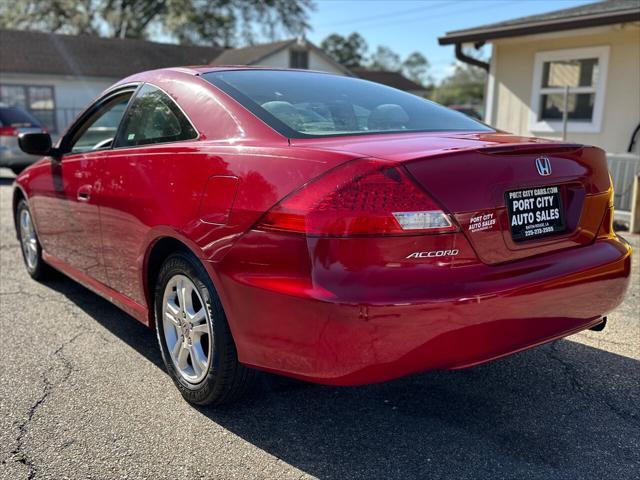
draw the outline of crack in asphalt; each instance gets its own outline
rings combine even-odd
[[[47,367],[41,374],[43,385],[43,392],[29,408],[26,417],[23,422],[18,425],[18,434],[15,439],[16,447],[10,452],[9,456],[1,461],[0,464],[7,464],[9,460],[21,463],[28,468],[27,479],[34,479],[38,472],[38,468],[26,451],[25,446],[25,436],[29,430],[29,426],[35,415],[40,408],[55,389],[65,383],[69,378],[74,369],[73,364],[63,353],[65,348],[77,340],[77,338],[86,332],[81,332],[64,342],[52,353],[51,357],[59,359],[62,363],[63,369],[63,375],[59,382],[55,385],[50,378],[50,374],[56,369],[55,363]]]
[[[584,393],[584,386],[578,378],[578,372],[572,364],[559,356],[560,352],[557,345],[557,340],[552,342],[548,349],[545,349],[545,352],[548,357],[561,365],[565,372],[574,391],[588,395]]]
[[[4,296],[8,296],[23,295],[28,296],[31,298],[36,298],[42,301],[58,303],[67,303],[69,302],[64,302],[58,298],[60,296],[49,296],[41,294],[31,291],[27,292],[21,289],[17,290],[11,291],[6,291],[0,292],[0,297]]]
[[[41,293],[36,292],[32,290],[26,291],[21,286],[17,290],[9,291],[4,291],[0,292],[0,297],[13,296],[27,296],[30,298],[36,298],[43,302],[49,302],[61,305],[73,309],[74,306],[69,303],[68,299],[64,296],[61,298],[60,294],[56,293],[49,296]]]
[[[558,347],[558,341],[554,341],[548,348],[544,348],[543,350],[547,357],[559,363],[563,368],[574,391],[583,395],[592,401],[599,401],[605,405],[608,409],[621,418],[626,421],[640,425],[640,419],[632,412],[624,410],[617,405],[613,403],[603,396],[595,397],[586,391],[583,383],[579,379],[579,373],[575,366],[561,357],[561,353]]]

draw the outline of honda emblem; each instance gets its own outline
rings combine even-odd
[[[550,161],[548,157],[538,157],[535,161],[536,166],[538,173],[542,176],[546,176],[551,175],[552,171],[551,169],[551,165]]]

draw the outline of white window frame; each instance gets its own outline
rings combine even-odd
[[[543,64],[549,61],[566,61],[590,58],[598,58],[598,64],[599,72],[597,82],[593,87],[575,87],[570,89],[570,93],[595,93],[595,98],[592,118],[590,122],[568,120],[567,127],[567,132],[590,133],[600,133],[601,131],[605,99],[609,53],[609,46],[593,47],[536,52],[535,57],[531,100],[530,131],[543,133],[550,132],[562,132],[562,121],[538,120],[541,95],[549,93],[563,93],[563,87],[542,88]]]

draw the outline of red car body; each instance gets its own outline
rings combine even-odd
[[[30,205],[45,261],[119,306],[144,324],[154,327],[151,284],[160,257],[180,243],[201,259],[223,303],[241,364],[320,383],[348,385],[376,382],[431,369],[454,369],[475,365],[595,326],[622,301],[630,277],[630,247],[612,231],[612,190],[604,153],[597,148],[558,143],[497,132],[464,132],[405,133],[301,139],[285,138],[199,75],[213,68],[183,68],[142,73],[121,81],[120,85],[147,81],[168,93],[192,121],[200,136],[192,141],[66,155],[60,163],[45,157],[18,176],[14,198],[25,197]],[[255,228],[267,211],[292,192],[338,166],[363,158],[375,158],[401,168],[454,217],[456,230],[432,235],[370,236],[311,236]],[[564,234],[521,243],[512,240],[504,195],[505,190],[560,185],[567,226]],[[534,160],[543,153],[553,163],[553,176],[539,176]],[[480,217],[493,219],[485,229],[471,226]]]

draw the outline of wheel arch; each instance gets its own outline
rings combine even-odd
[[[167,257],[172,254],[181,251],[192,255],[201,263],[208,274],[217,292],[220,296],[219,282],[211,268],[210,262],[206,262],[198,245],[193,242],[189,239],[182,236],[177,232],[169,228],[163,228],[156,231],[151,235],[143,254],[140,258],[143,258],[141,272],[144,297],[148,308],[148,326],[155,329],[154,306],[154,298],[155,284],[160,268]]]
[[[28,202],[26,193],[23,190],[17,183],[13,189],[12,200],[12,212],[15,230],[16,232],[16,236],[19,236],[18,229],[18,219],[16,214],[17,212],[18,203],[22,200],[24,200]]]
[[[144,260],[143,279],[144,293],[148,307],[149,313],[149,326],[155,329],[154,306],[154,298],[155,284],[158,274],[163,263],[169,255],[182,251],[190,253],[194,253],[185,243],[172,236],[161,236],[156,239],[148,246]]]

